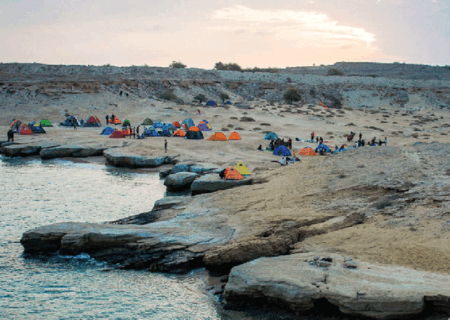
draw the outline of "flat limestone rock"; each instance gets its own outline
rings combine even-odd
[[[60,146],[62,147],[48,148],[42,149],[40,152],[40,157],[45,160],[57,158],[69,157],[73,156],[74,153],[80,152],[83,148],[78,146]]]
[[[337,306],[344,314],[382,319],[396,319],[400,317],[416,315],[423,311],[426,303],[431,304],[438,310],[446,312],[450,311],[450,276],[417,271],[410,269],[395,267],[380,266],[358,261],[353,269],[345,266],[346,261],[342,256],[331,254],[321,257],[314,253],[305,253],[271,258],[260,258],[233,268],[230,274],[228,283],[225,289],[225,296],[228,303],[240,302],[257,298],[264,298],[271,302],[282,304],[297,312],[304,312],[313,308],[315,300],[325,299],[332,304]]]
[[[176,172],[178,173],[171,174],[167,177],[164,183],[168,190],[181,190],[189,188],[189,187],[195,179],[199,177],[199,175],[195,173],[191,172]]]
[[[213,173],[215,174],[207,174],[202,176],[194,181],[191,185],[191,191],[192,195],[214,192],[219,190],[223,190],[245,185],[249,185],[252,184],[253,178],[245,178],[242,180],[225,180],[220,178],[219,174]]]
[[[2,146],[1,150],[4,155],[8,157],[30,156],[39,154],[41,150],[41,146],[39,145],[28,145],[16,144],[12,144],[10,145],[6,145]]]
[[[119,150],[109,149],[102,152],[108,162],[114,166],[118,167],[139,168],[151,168],[158,167],[164,164],[170,164],[174,162],[173,157],[167,156],[162,156],[148,157],[140,156],[129,154],[121,153]]]

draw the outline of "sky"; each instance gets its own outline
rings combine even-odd
[[[450,0],[251,0],[247,1],[231,0],[179,0],[0,0],[0,37],[2,45],[0,52],[0,62],[32,62],[52,64],[102,65],[109,64],[119,66],[143,65],[168,67],[172,61],[180,61],[192,68],[212,69],[216,62],[236,63],[245,68],[254,67],[284,67],[326,65],[342,61],[399,62],[435,65],[450,65]]]

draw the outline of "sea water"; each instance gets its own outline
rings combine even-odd
[[[228,319],[213,295],[206,291],[204,283],[196,270],[187,275],[179,276],[142,271],[116,270],[83,254],[78,256],[55,256],[51,258],[24,257],[20,239],[23,233],[32,228],[53,223],[73,221],[88,222],[102,222],[115,220],[151,210],[155,201],[165,196],[165,188],[157,173],[145,172],[138,170],[119,169],[95,163],[77,163],[61,160],[43,161],[39,159],[0,158],[0,319]]]

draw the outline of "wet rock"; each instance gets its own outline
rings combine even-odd
[[[200,163],[202,164],[198,164],[191,166],[189,170],[192,172],[199,174],[214,173],[218,173],[224,169],[214,164]]]
[[[59,147],[43,148],[40,152],[41,158],[45,160],[50,159],[68,157],[84,157],[97,156],[101,156],[106,148],[102,147],[96,148],[92,147],[70,146],[61,146]]]
[[[41,151],[41,146],[39,145],[30,145],[14,144],[6,145],[6,144],[2,146],[1,150],[4,155],[8,157],[17,157],[22,156],[20,157],[36,155]]]
[[[313,308],[315,300],[324,299],[338,307],[342,313],[353,316],[361,316],[382,319],[406,317],[421,313],[425,309],[425,304],[438,307],[442,310],[450,308],[450,277],[438,274],[427,273],[404,268],[380,266],[358,261],[360,268],[356,269],[348,269],[343,267],[344,258],[333,254],[333,260],[340,263],[333,263],[328,269],[320,268],[303,260],[313,261],[314,254],[308,253],[271,258],[262,258],[234,267],[231,271],[224,295],[228,303],[258,298],[262,298],[288,307],[296,312],[304,312]]]
[[[171,173],[171,169],[167,169],[169,170],[164,170],[159,172],[159,177],[162,179],[166,177]]]
[[[180,172],[188,172],[191,166],[195,164],[191,163],[178,163],[173,168],[172,167],[171,174],[174,174]]]
[[[357,267],[357,266],[356,262],[352,261],[346,261],[344,262],[344,266],[345,268],[356,269]]]
[[[218,174],[207,174],[202,176],[194,181],[191,186],[191,191],[192,195],[195,195],[205,193],[215,192],[215,191],[228,189],[240,186],[252,184],[253,178],[245,178],[242,180],[227,180],[221,179]]]
[[[168,190],[173,190],[171,191],[187,189],[192,183],[199,175],[195,173],[191,172],[179,172],[177,173],[171,174],[165,179],[164,184]]]
[[[174,157],[167,156],[163,156],[147,157],[121,153],[120,151],[113,149],[109,149],[102,152],[108,162],[112,165],[117,167],[140,168],[151,168],[160,166],[164,164],[173,164],[177,162]]]

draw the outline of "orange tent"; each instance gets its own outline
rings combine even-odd
[[[180,130],[176,130],[172,136],[175,137],[185,137],[186,135],[184,131]]]
[[[122,123],[121,120],[116,117],[115,116],[114,121],[111,119],[109,119],[108,123],[113,124],[120,124]]]
[[[240,133],[238,133],[234,131],[234,132],[231,133],[228,139],[229,140],[241,140],[241,136],[238,134]]]
[[[122,128],[121,131],[124,136],[129,136],[133,134],[133,129],[129,127],[125,128]]]
[[[241,180],[245,178],[233,167],[230,167],[225,170],[224,176],[226,180]]]
[[[200,130],[197,126],[193,126],[189,128],[188,131],[200,131]]]
[[[181,126],[181,124],[177,121],[173,121],[172,123],[176,128],[180,128]]]
[[[225,135],[221,132],[218,132],[214,134],[207,140],[214,141],[227,141],[227,139]]]
[[[22,124],[19,129],[19,133],[22,135],[32,135],[34,134],[30,127],[28,125],[24,124]]]
[[[315,156],[317,155],[313,149],[312,148],[308,148],[306,147],[302,149],[298,152],[299,155],[308,156]]]
[[[123,133],[122,132],[118,130],[114,130],[114,132],[108,137],[113,138],[123,138],[125,137]]]

